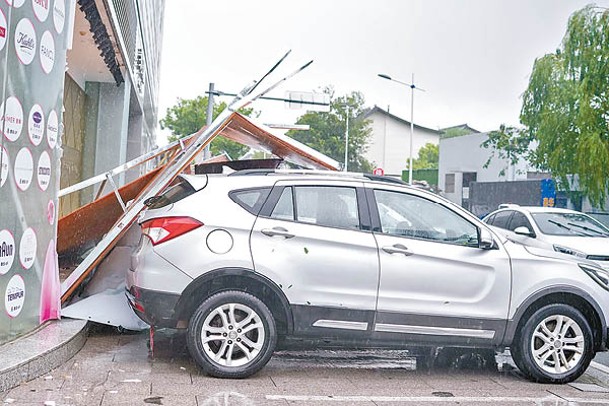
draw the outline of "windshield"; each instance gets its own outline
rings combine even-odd
[[[550,235],[565,236],[607,237],[609,236],[609,230],[591,217],[581,213],[574,213],[547,212],[543,213],[532,213],[532,216],[542,233]]]

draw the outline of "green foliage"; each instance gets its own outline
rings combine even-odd
[[[435,144],[431,143],[427,143],[420,149],[418,154],[418,158],[413,160],[413,170],[426,169],[438,169],[439,153],[439,146]],[[406,165],[407,169],[409,162],[407,160]]]
[[[493,149],[483,168],[488,168],[493,158],[496,157],[502,160],[507,159],[507,165],[500,170],[499,177],[504,176],[509,166],[515,166],[521,158],[530,160],[531,156],[531,152],[529,148],[531,141],[529,137],[520,129],[502,124],[498,130],[490,132],[488,138],[480,146]]]
[[[471,131],[464,128],[456,127],[452,128],[449,128],[443,131],[442,135],[441,133],[441,139],[450,138],[471,134]]]
[[[537,141],[537,149],[531,157],[534,164],[543,169],[549,169],[565,189],[570,187],[570,175],[577,175],[580,189],[594,204],[604,206],[609,179],[609,11],[588,6],[570,16],[567,31],[560,49],[535,61],[528,88],[524,93],[521,121],[525,126],[523,137]]]
[[[207,115],[208,97],[199,96],[194,99],[178,99],[177,104],[172,107],[167,109],[165,117],[160,122],[161,129],[170,129],[173,134],[167,138],[171,142],[194,133],[206,125],[207,119]],[[249,148],[227,139],[221,136],[213,140],[210,147],[212,155],[218,155],[225,151],[231,158],[236,159],[243,155]],[[224,101],[218,104],[214,103],[213,110],[213,120],[228,106]],[[240,113],[249,117],[253,112],[252,108],[240,109]]]
[[[512,162],[522,155],[537,169],[550,171],[564,189],[570,191],[574,177],[578,180],[579,189],[595,205],[604,206],[609,180],[609,10],[588,6],[576,12],[570,17],[566,33],[559,49],[536,60],[523,99],[520,120],[525,127],[521,130],[504,126],[499,132],[492,132],[485,146],[495,148],[499,155],[508,158]],[[531,144],[536,145],[534,151],[530,151]]]
[[[331,88],[324,89],[331,97],[330,112],[307,112],[297,120],[297,124],[308,124],[311,128],[305,131],[297,130],[288,131],[287,135],[340,162],[344,162],[345,146],[345,128],[347,111],[349,116],[349,132],[348,171],[371,172],[373,168],[371,163],[366,160],[362,155],[366,150],[368,140],[371,134],[370,121],[363,118],[365,99],[360,92],[352,92],[347,95],[335,98]]]

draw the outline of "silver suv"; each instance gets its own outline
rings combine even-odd
[[[293,343],[350,347],[451,346],[455,347],[510,348],[516,364],[531,381],[559,383],[573,381],[585,371],[596,352],[608,349],[609,274],[594,264],[569,256],[512,243],[495,233],[469,212],[438,196],[419,189],[354,174],[325,173],[245,172],[230,175],[184,176],[162,195],[148,200],[148,208],[139,220],[144,235],[133,255],[127,283],[127,297],[137,314],[153,327],[186,328],[189,351],[198,364],[209,376],[239,378],[254,374],[267,363],[276,347],[287,348]]]

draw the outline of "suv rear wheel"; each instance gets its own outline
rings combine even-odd
[[[275,323],[271,313],[264,303],[254,296],[240,291],[225,291],[214,295],[203,302],[194,313],[190,319],[187,338],[189,352],[203,371],[209,375],[222,378],[245,378],[259,371],[269,360],[273,353],[277,339]]]
[[[578,378],[586,370],[595,354],[591,329],[587,320],[577,309],[565,304],[553,304],[541,308],[534,312],[524,324],[512,347],[511,352],[516,364],[526,376],[535,381],[547,383],[563,383],[570,382]]]

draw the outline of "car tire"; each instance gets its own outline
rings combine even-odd
[[[534,312],[524,323],[511,348],[511,354],[516,364],[526,377],[536,382],[547,383],[567,383],[573,381],[583,374],[589,365],[595,354],[592,331],[588,321],[577,309],[565,304],[552,304],[543,307]]]
[[[189,322],[187,340],[189,352],[201,369],[208,375],[221,378],[244,378],[254,374],[264,367],[271,357],[276,346],[277,338],[275,322],[271,312],[263,302],[253,295],[239,291],[224,291],[211,296],[200,305],[193,314]]]

